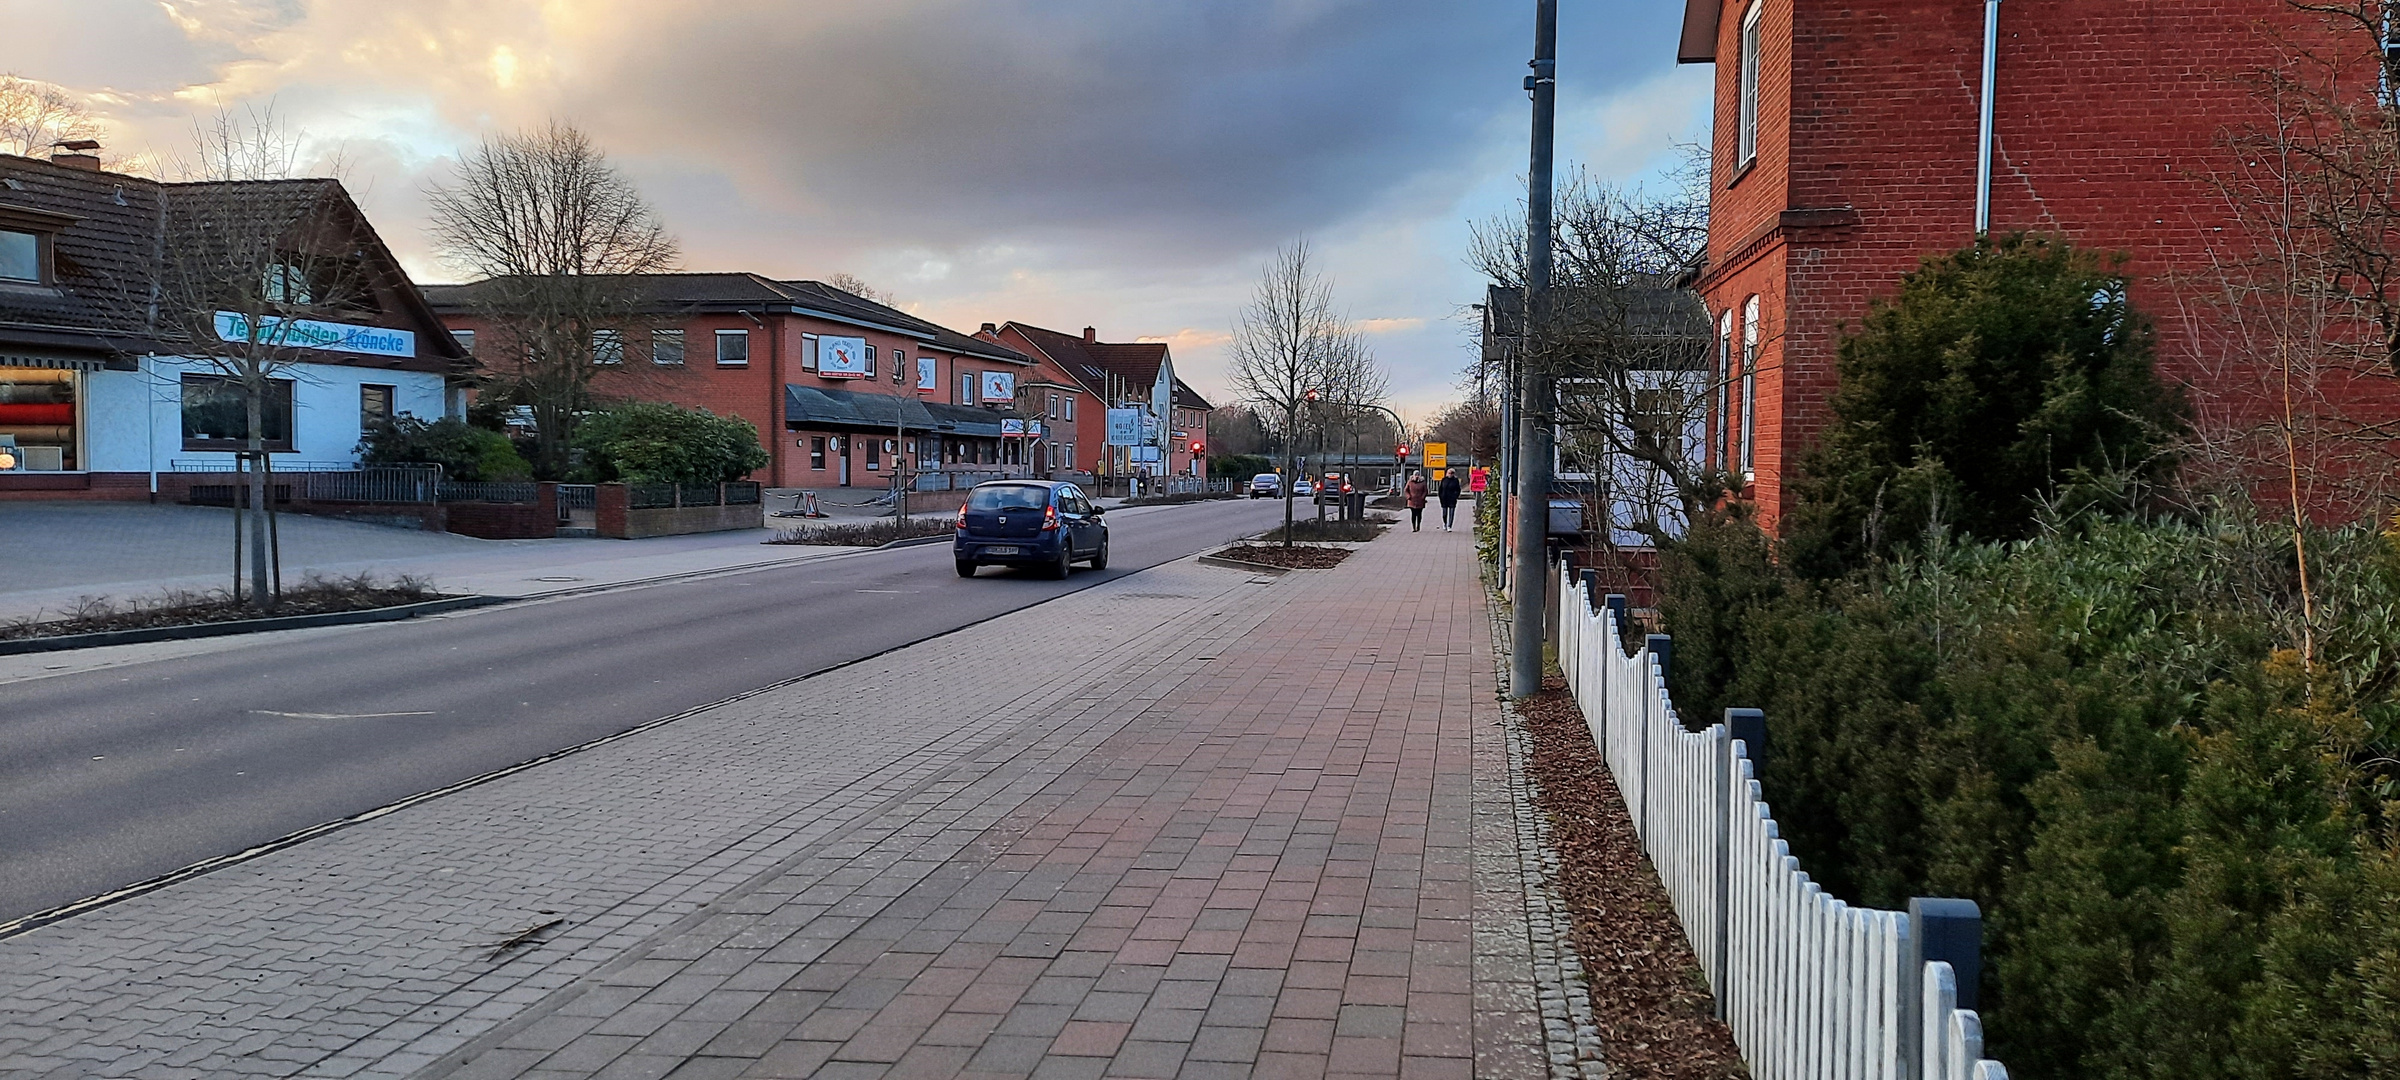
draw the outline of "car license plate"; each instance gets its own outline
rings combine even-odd
[[[984,554],[991,555],[1014,555],[1019,554],[1019,548],[1015,546],[991,546],[983,549]]]

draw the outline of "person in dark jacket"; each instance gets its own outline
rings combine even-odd
[[[1429,488],[1423,472],[1412,473],[1404,488],[1404,497],[1411,514],[1412,532],[1421,530],[1422,514],[1428,498]]]
[[[1453,531],[1455,512],[1463,487],[1454,470],[1445,470],[1445,474],[1437,489],[1437,496],[1441,510],[1442,526],[1443,531]]]

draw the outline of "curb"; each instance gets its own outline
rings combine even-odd
[[[911,538],[893,541],[879,545],[871,550],[885,550],[921,546],[929,546],[939,543],[948,543],[955,540],[955,535],[938,534],[930,536]]]
[[[1281,575],[1292,572],[1296,569],[1207,554],[1196,556],[1196,561],[1201,564],[1275,575]]]
[[[399,606],[365,610],[123,630],[0,641],[0,656],[16,655],[114,645],[192,639],[281,630],[406,620],[412,617],[494,605],[520,599],[514,597],[477,595],[454,597]]]

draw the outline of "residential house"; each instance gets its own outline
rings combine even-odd
[[[793,488],[886,486],[895,469],[914,472],[920,489],[940,489],[1003,475],[1047,470],[1047,452],[1021,431],[1018,382],[1034,365],[1032,358],[995,342],[957,332],[824,284],[745,273],[644,274],[634,281],[639,316],[633,325],[596,331],[594,393],[601,398],[661,401],[746,419],[758,430],[771,462],[752,477],[771,486]],[[428,287],[427,294],[451,327],[496,372],[508,369],[498,350],[514,348],[488,312],[492,283]]]
[[[1769,525],[1789,506],[1788,470],[1828,418],[1838,338],[1925,256],[1964,247],[1976,238],[1986,4],[1875,0],[1687,0],[1678,60],[1716,65],[1707,265],[1697,281],[1717,333],[1716,377],[1733,390],[1711,421],[1712,456],[1729,461]],[[2051,234],[2104,253],[2125,252],[2132,299],[2158,321],[2160,373],[2184,385],[2202,413],[2238,428],[2260,404],[2258,360],[2222,347],[2229,339],[2210,311],[2211,266],[2242,258],[2240,231],[2218,180],[2244,165],[2226,147],[2227,132],[2268,119],[2253,76],[2323,37],[2324,21],[2280,0],[2179,3],[2145,0],[2099,5],[2056,0],[2010,0],[1996,7],[1989,229]],[[2327,391],[2381,418],[2400,419],[2388,371]]]
[[[278,469],[350,467],[365,427],[398,414],[440,418],[462,404],[454,386],[465,357],[338,180],[168,183],[101,170],[94,143],[74,143],[47,160],[0,154],[0,461],[0,498],[144,498],[159,495],[161,474],[230,468],[248,433],[245,396],[232,391],[222,357],[226,342],[245,341],[252,325],[278,340],[263,420],[267,447]],[[252,254],[267,257],[264,281],[218,281],[205,276],[220,266],[230,275]],[[215,309],[214,299],[241,295],[268,303],[253,315]],[[257,252],[227,250],[234,234],[260,242]],[[195,341],[189,327],[213,325],[220,342]]]
[[[1061,419],[1073,438],[1062,444],[1069,460],[1095,474],[1107,476],[1175,474],[1202,475],[1206,470],[1207,415],[1214,407],[1175,375],[1171,353],[1165,342],[1102,342],[1088,325],[1078,336],[1013,321],[998,325],[985,324],[978,336],[1010,347],[1035,359],[1037,373],[1046,385],[1072,394],[1064,398],[1068,410],[1085,401],[1096,403]],[[1106,411],[1110,406],[1142,409],[1153,419],[1145,447],[1110,447],[1106,435]]]

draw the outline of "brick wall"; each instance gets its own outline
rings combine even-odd
[[[1826,421],[1837,338],[1923,258],[1972,241],[1983,9],[1973,2],[1766,0],[1763,15],[1759,154],[1747,171],[1736,163],[1740,23],[1748,6],[1727,0],[1719,32],[1709,273],[1700,285],[1712,313],[1736,311],[1750,294],[1762,296],[1768,333],[1762,347],[1757,498],[1771,521],[1789,499],[1781,477]],[[2196,359],[2212,326],[2191,300],[2232,222],[2211,177],[2238,165],[2224,145],[2227,129],[2263,115],[2249,77],[2282,56],[2278,40],[2308,40],[2312,28],[2280,0],[2135,0],[2103,5],[2056,0],[2008,0],[2001,8],[1992,227],[2057,235],[2089,248],[2124,253],[2136,303],[2159,322],[2161,375],[2191,385],[2197,398],[2216,401],[2243,374],[2204,369]],[[2400,407],[2390,382],[2346,386],[2353,400]]]

